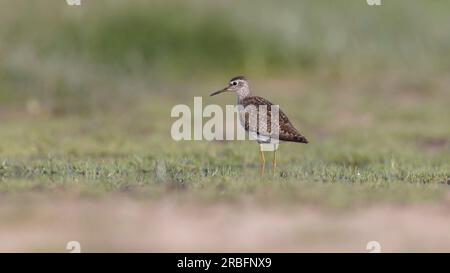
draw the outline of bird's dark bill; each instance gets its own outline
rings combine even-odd
[[[211,94],[210,96],[215,96],[216,95],[224,92],[227,91],[227,88],[224,88],[224,89],[217,91]]]

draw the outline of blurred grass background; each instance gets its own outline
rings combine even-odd
[[[449,70],[450,62],[446,56],[450,43],[450,35],[442,29],[448,22],[448,5],[446,1],[421,2],[417,1],[386,1],[382,7],[371,7],[361,0],[341,2],[326,0],[322,1],[285,1],[281,4],[271,1],[243,1],[238,3],[231,1],[135,1],[131,3],[122,1],[84,1],[80,7],[66,5],[64,1],[42,1],[38,2],[20,1],[1,1],[0,55],[1,102],[6,103],[31,97],[46,102],[54,112],[80,113],[105,106],[106,102],[102,99],[92,101],[92,97],[110,96],[126,86],[126,97],[131,96],[145,88],[147,92],[157,92],[158,85],[167,86],[177,81],[182,83],[188,80],[223,79],[240,72],[254,77],[273,78],[287,75],[300,79],[319,72],[334,79],[345,78],[357,80],[361,78],[404,72],[415,79],[443,75]],[[177,94],[181,91],[168,88]]]
[[[444,29],[449,23],[450,2],[441,1],[384,0],[382,7],[369,7],[364,0],[338,1],[122,1],[83,0],[80,7],[69,6],[63,1],[2,1],[0,7],[0,190],[6,194],[32,191],[49,193],[72,188],[91,193],[114,192],[161,196],[168,192],[193,192],[215,198],[240,195],[261,196],[261,200],[286,199],[336,206],[376,201],[413,202],[419,200],[439,200],[448,190],[450,162],[450,99],[449,60],[450,33]],[[236,98],[226,95],[212,99],[205,97],[226,83],[228,78],[244,73],[251,79],[255,93],[278,103],[312,142],[306,146],[285,145],[280,151],[280,171],[275,179],[268,177],[261,182],[257,178],[257,147],[254,143],[174,142],[170,137],[170,109],[176,104],[192,105],[194,96],[204,96],[204,103],[234,103]]]

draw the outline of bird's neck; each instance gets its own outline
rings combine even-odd
[[[241,104],[242,100],[251,95],[249,88],[242,88],[237,91],[236,92],[238,104]]]

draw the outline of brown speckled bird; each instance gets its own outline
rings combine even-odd
[[[250,135],[250,137],[256,140],[260,144],[261,176],[264,173],[265,159],[263,151],[274,151],[272,165],[273,174],[275,174],[276,162],[276,152],[279,141],[285,141],[301,143],[308,143],[308,141],[292,124],[288,118],[278,106],[273,104],[264,98],[257,96],[252,96],[250,90],[249,82],[243,75],[230,79],[228,86],[211,94],[213,96],[225,92],[235,92],[237,96],[237,101],[240,123]],[[266,147],[273,147],[271,150]]]

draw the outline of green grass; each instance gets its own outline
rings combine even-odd
[[[329,207],[342,207],[386,203],[411,204],[425,202],[438,202],[447,195],[450,176],[449,129],[446,118],[449,114],[446,90],[435,90],[426,96],[406,93],[412,98],[407,107],[401,107],[404,102],[382,92],[370,93],[371,81],[358,83],[356,90],[326,91],[328,83],[311,80],[310,89],[289,95],[276,95],[268,91],[271,85],[280,85],[287,92],[298,87],[278,81],[257,83],[262,87],[259,93],[279,103],[312,142],[307,145],[282,143],[279,153],[279,170],[273,178],[268,171],[263,179],[258,178],[258,147],[252,142],[173,141],[170,136],[171,123],[176,119],[170,119],[170,108],[177,103],[193,104],[192,96],[199,95],[186,90],[182,99],[165,95],[144,95],[127,107],[125,112],[98,113],[94,115],[53,117],[46,114],[2,122],[0,149],[0,192],[4,194],[41,193],[50,195],[71,194],[94,197],[122,194],[134,198],[163,198],[167,196],[192,197],[206,201],[226,201],[254,199],[267,204],[290,202]],[[221,103],[235,101],[231,96],[225,95],[216,99],[204,97],[204,103]],[[205,96],[211,91],[206,88],[202,88]],[[334,88],[341,89],[340,82]],[[417,95],[421,99],[414,103]]]
[[[0,183],[0,194],[5,196],[37,193],[46,196],[69,194],[97,198],[117,194],[136,198],[193,197],[207,202],[255,199],[261,204],[290,202],[330,207],[345,207],[372,204],[438,202],[446,198],[450,176],[450,102],[448,73],[450,66],[447,56],[450,37],[442,27],[448,24],[449,3],[442,1],[384,1],[383,7],[369,7],[362,0],[339,3],[331,1],[286,1],[286,7],[270,1],[242,1],[238,10],[232,3],[184,2],[134,1],[130,3],[85,0],[80,8],[54,2],[0,1]],[[262,179],[258,178],[258,156],[256,144],[249,142],[175,142],[170,137],[170,110],[176,104],[192,105],[194,96],[204,96],[204,103],[233,104],[236,98],[226,95],[210,98],[206,95],[221,87],[231,77],[243,73],[250,77],[256,93],[278,103],[311,142],[307,145],[282,144],[279,153],[279,169],[275,177],[268,174]]]

